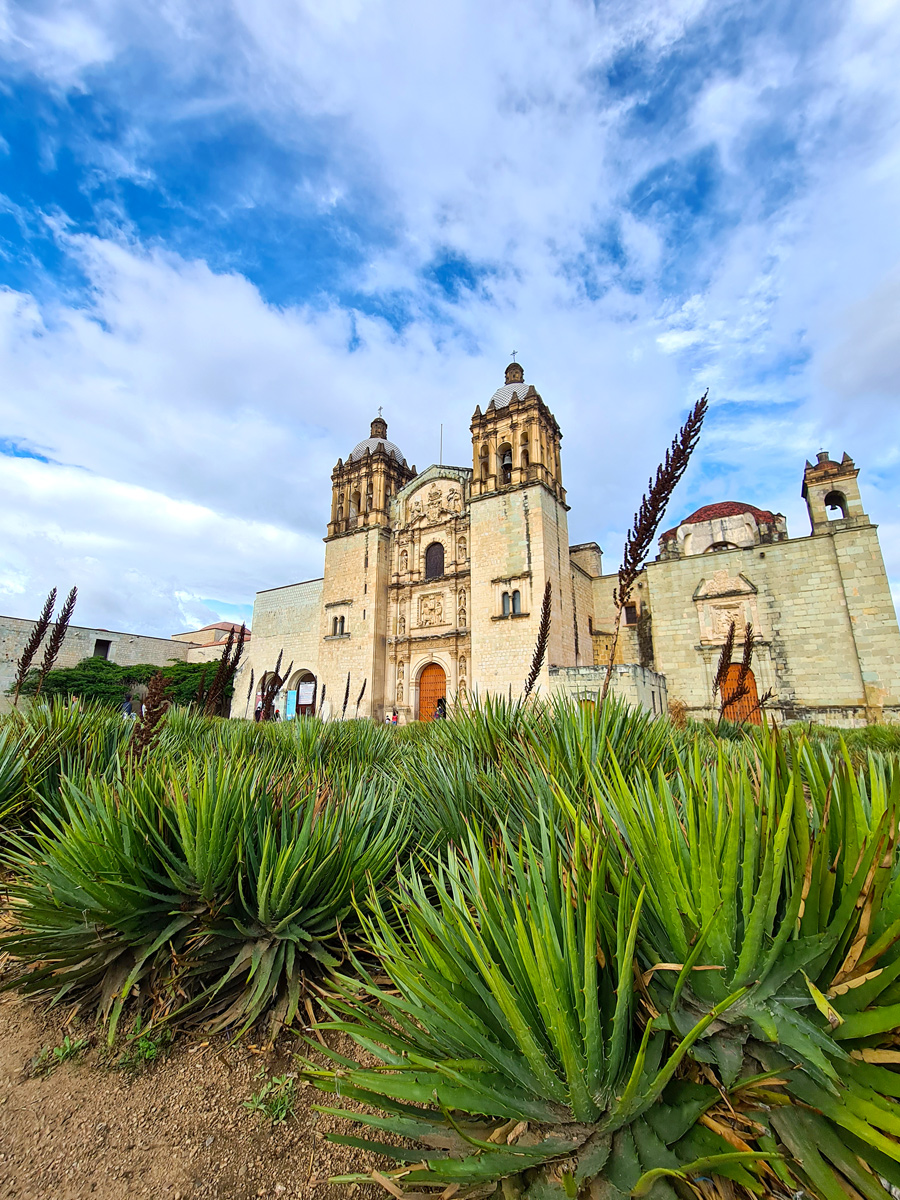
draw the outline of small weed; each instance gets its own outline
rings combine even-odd
[[[284,1122],[288,1117],[292,1116],[296,1102],[296,1084],[294,1075],[287,1074],[274,1077],[265,1083],[260,1090],[243,1103],[250,1112],[269,1118],[273,1124]]]
[[[73,1039],[67,1034],[60,1045],[53,1047],[46,1047],[32,1060],[32,1072],[36,1075],[49,1075],[55,1068],[63,1063],[80,1055],[87,1049],[89,1042],[87,1038]]]
[[[139,1014],[135,1021],[131,1042],[118,1058],[115,1065],[120,1068],[136,1069],[154,1062],[171,1043],[173,1036],[171,1030],[165,1026],[155,1035],[149,1030],[142,1032],[141,1018]]]

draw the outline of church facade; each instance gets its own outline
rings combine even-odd
[[[531,664],[545,588],[549,582],[552,602],[550,640],[538,690],[593,698],[602,679],[613,621],[613,576],[603,576],[600,546],[593,542],[570,547],[560,453],[562,434],[550,409],[515,362],[483,411],[477,406],[471,422],[472,467],[433,465],[419,474],[387,436],[387,424],[379,414],[366,438],[334,467],[323,577],[257,593],[252,644],[237,683],[232,716],[251,715],[259,686],[281,657],[281,715],[316,711],[327,717],[430,719],[441,696],[451,701],[472,691],[520,695]],[[875,530],[863,511],[851,461],[835,464],[821,455],[817,468],[808,465],[803,484],[813,524],[810,538],[789,539],[783,517],[732,502],[698,511],[660,539],[660,554],[638,581],[620,642],[614,686],[621,695],[658,713],[676,696],[693,715],[707,715],[714,706],[710,681],[729,622],[751,620],[761,639],[754,661],[760,689],[772,687],[776,713],[853,724],[900,715],[900,637]],[[836,503],[840,519],[828,520]]]

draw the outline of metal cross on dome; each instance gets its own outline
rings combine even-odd
[[[512,361],[515,362],[518,351],[512,351],[511,354]]]
[[[382,406],[378,406],[378,414],[379,418],[382,418]]]

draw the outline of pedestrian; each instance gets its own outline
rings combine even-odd
[[[261,698],[257,703],[255,710],[254,717],[255,721],[257,722],[261,721],[263,706]]]
[[[390,718],[392,726],[398,725],[399,720],[398,713],[396,709],[394,709]]]
[[[133,717],[134,713],[131,695],[126,693],[121,706],[121,711],[124,717]]]
[[[275,709],[273,715],[273,720],[277,722],[280,720],[280,711],[277,709]]]
[[[437,720],[446,719],[447,715],[446,708],[446,702],[445,697],[439,697],[436,703],[434,714],[434,719]]]

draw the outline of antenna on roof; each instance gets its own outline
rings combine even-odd
[[[442,465],[442,434],[443,426],[441,422],[440,427],[440,431],[439,454],[438,465]]]

